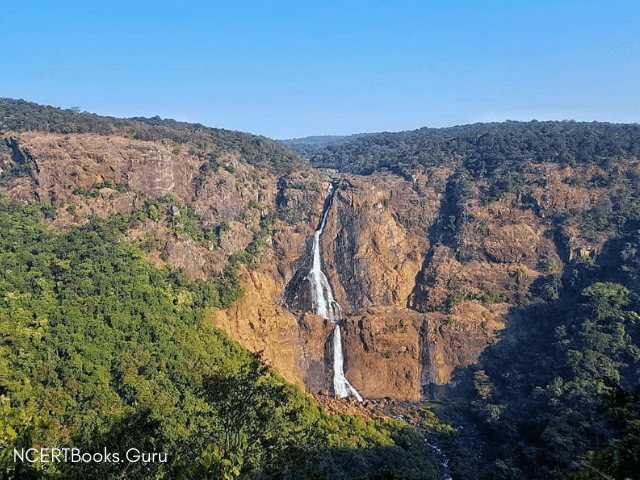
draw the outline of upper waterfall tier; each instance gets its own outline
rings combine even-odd
[[[328,190],[329,195],[322,215],[319,229],[314,233],[313,248],[313,258],[312,267],[309,273],[309,280],[311,284],[313,309],[319,315],[334,322],[338,321],[342,315],[342,310],[339,304],[334,300],[332,290],[328,280],[322,270],[320,248],[320,237],[324,229],[327,216],[331,207],[334,188],[332,184]]]

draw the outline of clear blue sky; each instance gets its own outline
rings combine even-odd
[[[486,121],[568,119],[583,121],[640,122],[640,2],[612,1],[407,1],[247,1],[225,2],[185,0],[163,1],[51,1],[9,0],[0,7],[0,95],[66,108],[74,107],[104,115],[123,117],[153,115],[280,138],[438,127]]]

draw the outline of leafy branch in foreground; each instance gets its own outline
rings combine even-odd
[[[214,473],[222,478],[232,478],[258,472],[266,475],[271,472],[303,468],[322,444],[321,436],[312,434],[316,425],[312,418],[309,401],[295,394],[294,389],[268,368],[263,362],[260,354],[254,354],[251,362],[242,365],[238,371],[221,369],[209,375],[205,375],[203,381],[202,396],[216,412],[217,428],[215,447],[207,449],[203,464],[208,474]]]

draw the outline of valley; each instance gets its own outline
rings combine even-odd
[[[587,467],[574,463],[589,452],[594,466],[620,428],[608,426],[604,416],[614,397],[633,408],[640,363],[640,176],[640,127],[547,122],[490,124],[379,135],[328,138],[318,144],[292,143],[292,151],[271,140],[173,122],[129,121],[46,110],[23,113],[18,103],[13,112],[6,105],[1,126],[0,194],[20,205],[38,205],[46,225],[62,233],[119,217],[122,244],[136,244],[147,263],[161,269],[177,269],[190,281],[211,284],[202,322],[221,330],[245,349],[256,353],[285,380],[328,406],[342,397],[361,396],[380,413],[396,415],[398,406],[413,405],[401,415],[415,417],[412,423],[437,438],[449,457],[451,478],[549,478],[551,474],[576,475]],[[351,397],[335,410],[358,412]],[[479,445],[473,456],[464,450]]]

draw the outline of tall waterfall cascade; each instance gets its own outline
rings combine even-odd
[[[330,284],[321,267],[320,240],[333,199],[334,188],[332,184],[328,189],[329,197],[322,215],[319,229],[314,233],[313,248],[313,262],[308,278],[311,284],[312,302],[315,313],[335,324],[333,341],[334,351],[334,393],[343,397],[354,395],[360,402],[363,398],[348,381],[344,373],[343,357],[341,341],[340,321],[342,317],[342,307],[334,300]]]

